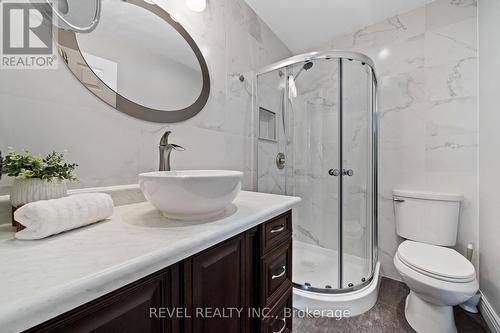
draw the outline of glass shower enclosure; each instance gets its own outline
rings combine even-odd
[[[301,197],[302,201],[294,211],[293,270],[294,288],[318,293],[333,294],[354,291],[364,287],[373,279],[377,256],[377,143],[376,77],[372,60],[360,53],[337,51],[324,51],[296,56],[266,67],[257,74],[257,130],[258,134],[257,151],[257,186],[259,192],[292,195]]]

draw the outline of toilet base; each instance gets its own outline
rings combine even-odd
[[[405,308],[405,317],[411,327],[419,333],[457,333],[453,312],[453,306],[441,306],[427,302],[421,298],[411,290],[406,299]]]

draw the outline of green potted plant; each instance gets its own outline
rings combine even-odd
[[[16,208],[33,201],[53,199],[63,197],[67,195],[67,186],[66,181],[70,181],[77,180],[73,173],[78,164],[64,162],[64,153],[57,152],[53,152],[44,157],[40,154],[34,155],[27,150],[20,152],[10,149],[7,155],[4,157],[2,162],[1,173],[15,178],[11,191],[10,198],[12,206]]]

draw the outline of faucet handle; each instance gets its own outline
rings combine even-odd
[[[176,144],[172,144],[168,142],[168,138],[169,136],[172,132],[168,130],[163,135],[160,140],[160,146],[170,146],[173,150],[180,151],[185,151],[185,148],[181,146]]]
[[[183,147],[179,145],[175,144],[169,144],[172,148],[173,150],[180,151],[184,151],[187,150]]]

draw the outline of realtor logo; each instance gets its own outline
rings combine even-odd
[[[52,27],[52,13],[48,4],[44,1],[25,1],[1,1],[1,17],[2,21],[1,28],[2,43],[1,56],[1,68],[20,69],[41,69],[56,68],[57,64],[57,54],[54,53]]]

